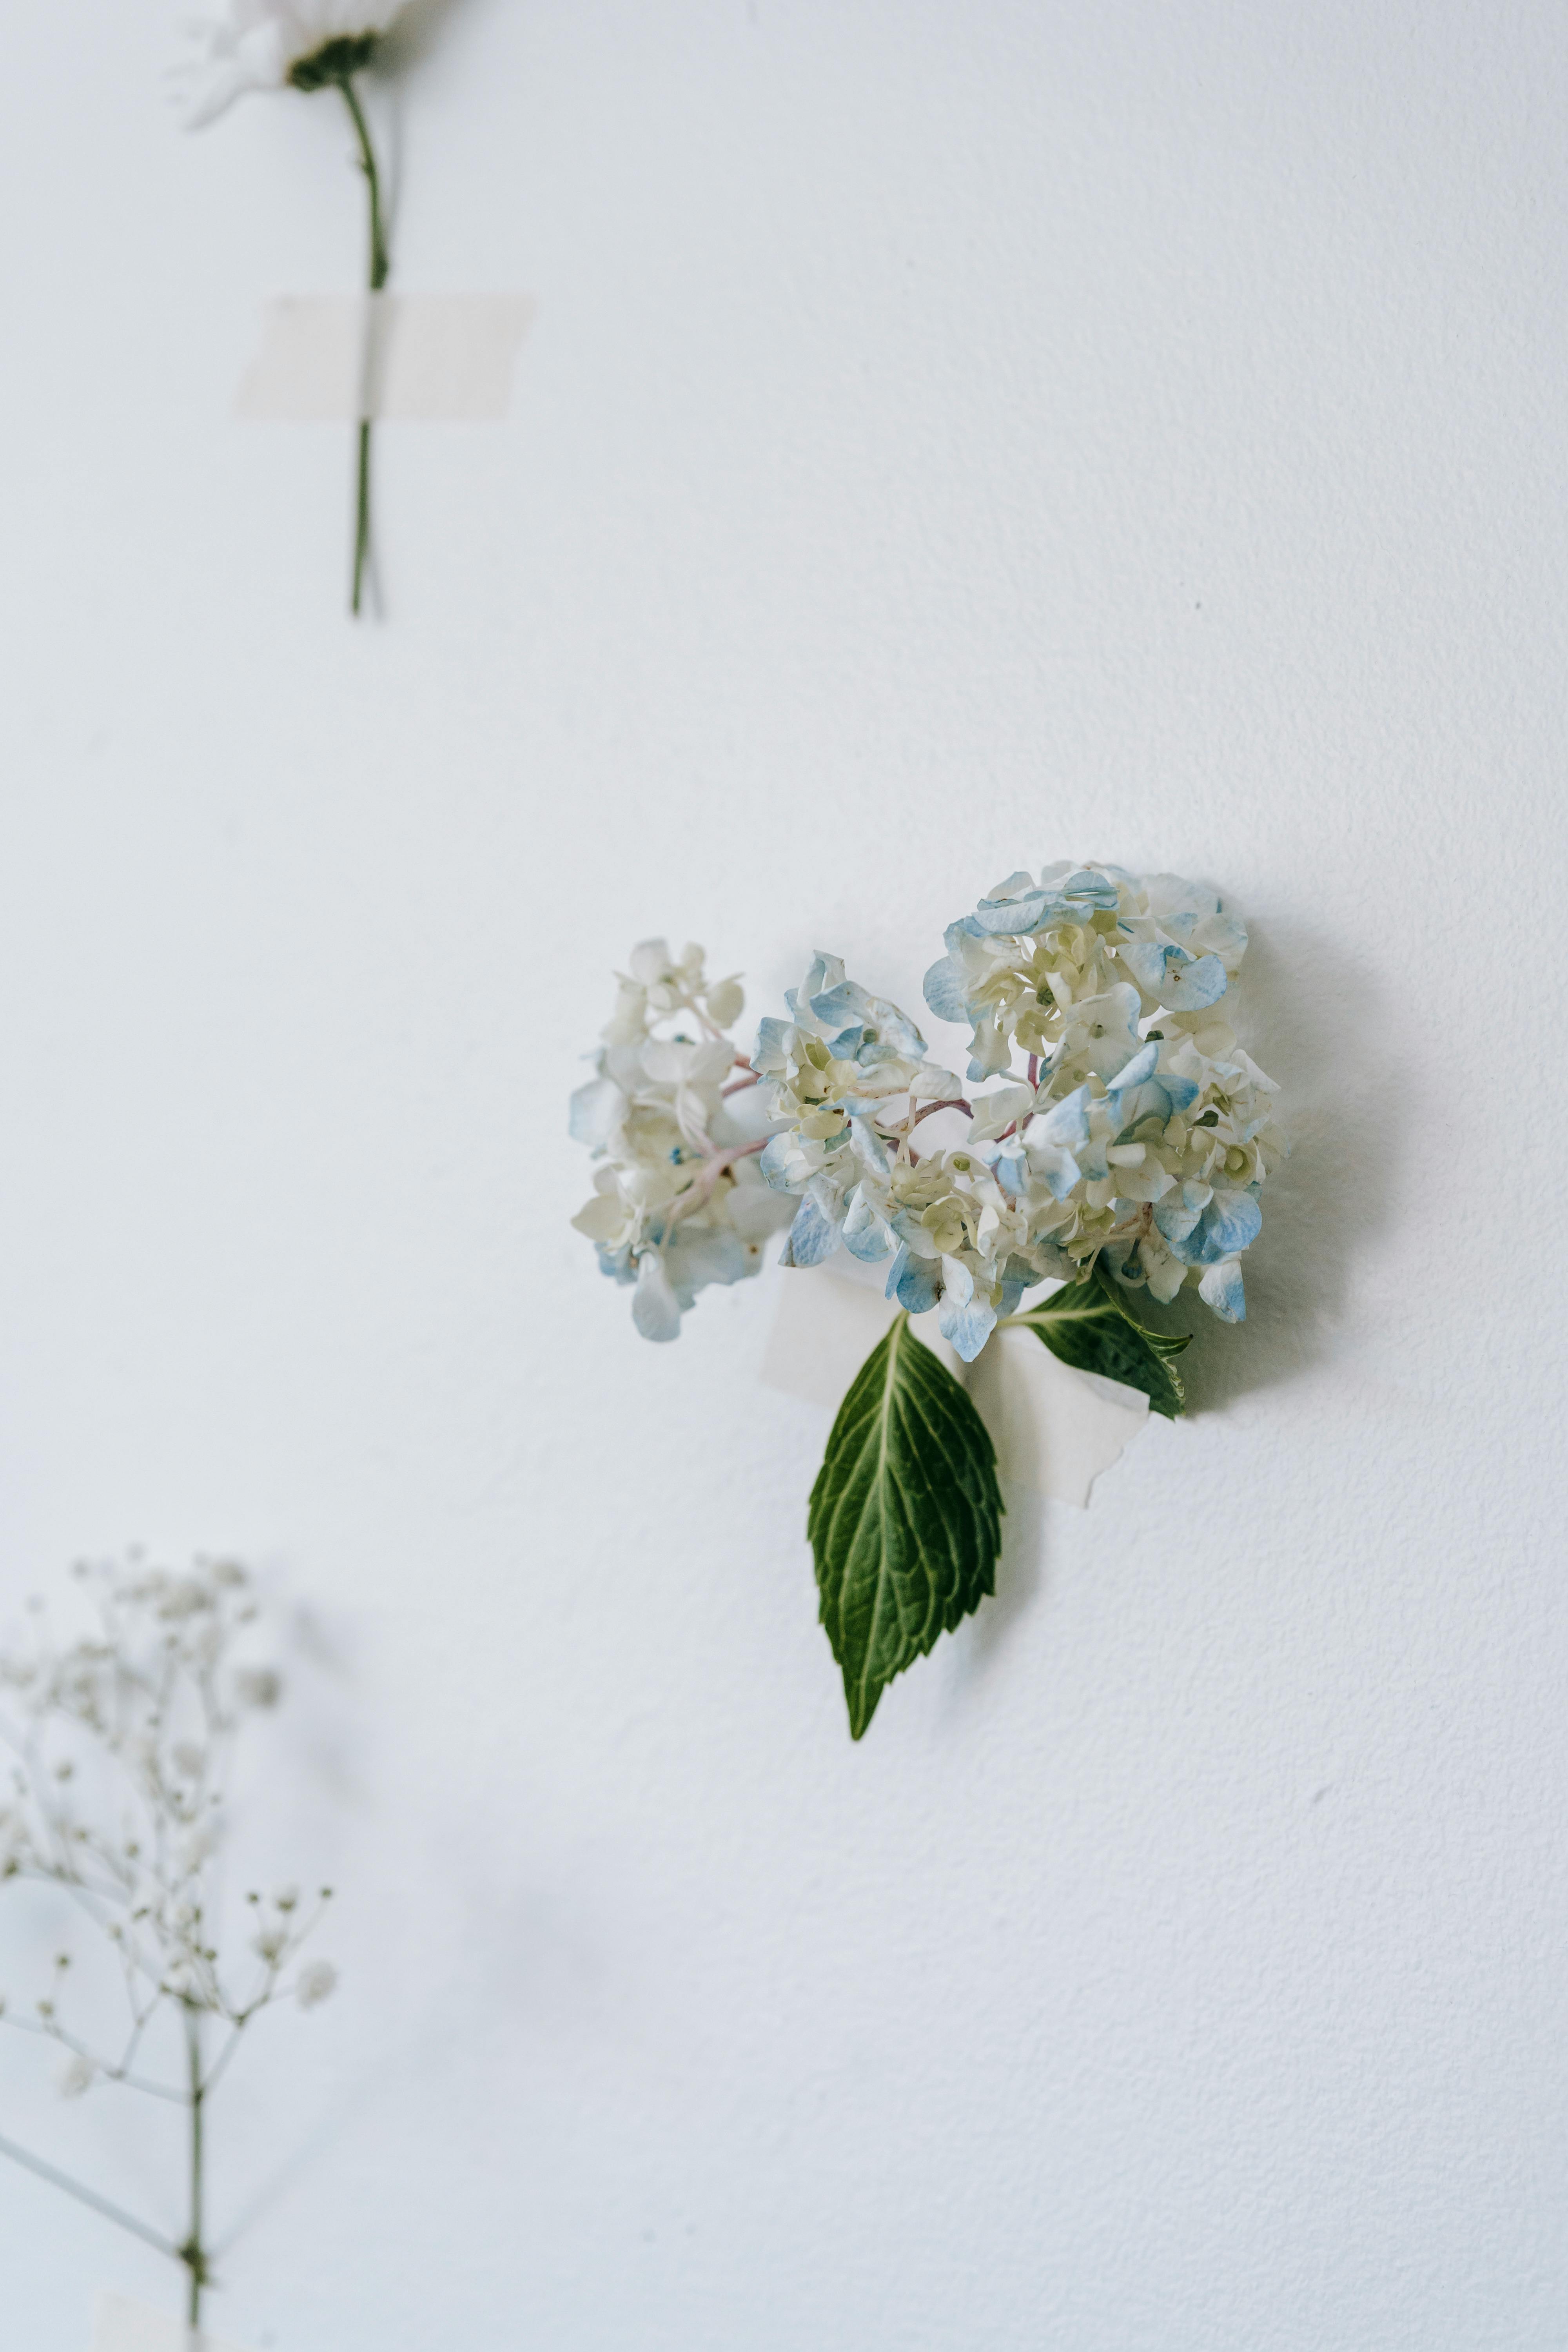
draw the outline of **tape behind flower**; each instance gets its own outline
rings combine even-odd
[[[266,306],[260,348],[239,385],[235,413],[250,421],[495,421],[508,414],[516,358],[535,310],[531,298],[519,294],[374,293],[279,297]]]
[[[936,1312],[911,1318],[912,1328],[969,1391],[996,1446],[998,1475],[1006,1483],[1087,1509],[1095,1477],[1113,1466],[1147,1423],[1148,1400],[1135,1390],[1062,1363],[1026,1329],[996,1332],[973,1364],[965,1366],[940,1335]],[[899,1308],[881,1295],[887,1268],[862,1265],[840,1252],[821,1269],[826,1280],[784,1270],[761,1373],[764,1384],[835,1412]]]

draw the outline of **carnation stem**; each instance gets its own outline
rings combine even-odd
[[[383,215],[379,171],[368,126],[351,73],[343,73],[339,84],[357,137],[361,165],[366,179],[369,212],[368,288],[373,296],[384,289],[389,274],[390,263]],[[355,617],[360,615],[371,543],[371,454],[372,425],[368,416],[361,416],[358,426],[354,550],[351,609]]]

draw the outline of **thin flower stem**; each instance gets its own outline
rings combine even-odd
[[[184,2105],[185,2094],[129,2071],[129,2063],[118,2064],[103,2060],[89,2047],[58,2024],[39,2024],[26,2018],[5,2016],[0,2021],[9,2028],[49,2040],[86,2061],[104,2078],[175,2104]]]
[[[202,2293],[208,2276],[208,2254],[203,2242],[205,2171],[203,2064],[199,2011],[187,2002],[184,2012],[190,2087],[188,2096],[191,2128],[190,2155],[190,2226],[186,2244],[175,2251],[189,2271],[187,2318],[192,2330],[199,2326]]]
[[[345,73],[339,84],[357,137],[361,165],[366,179],[369,210],[368,289],[373,296],[384,289],[391,267],[383,215],[379,171],[368,125],[352,76]],[[360,614],[371,546],[371,477],[372,425],[368,416],[362,416],[358,424],[354,550],[351,609],[356,618]]]
[[[110,2219],[172,2258],[179,2258],[179,2250],[166,2238],[129,2212],[30,2152],[0,2137],[0,2153],[79,2200],[105,2218]]]
[[[205,2077],[203,2086],[203,2097],[211,2094],[222,2078],[239,2041],[244,2027],[249,2016],[269,2004],[269,1996],[233,2024],[229,2038]]]

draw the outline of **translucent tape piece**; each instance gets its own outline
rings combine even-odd
[[[279,297],[266,306],[260,347],[238,389],[236,413],[244,419],[273,421],[480,421],[502,418],[508,412],[516,358],[535,310],[531,299],[518,294],[384,293]]]
[[[204,2330],[193,2331],[183,2319],[116,2294],[101,2294],[96,2300],[93,2352],[243,2352],[243,2347]]]
[[[1016,1328],[994,1335],[973,1364],[966,1368],[939,1335],[935,1312],[911,1318],[911,1327],[967,1388],[994,1440],[1001,1479],[1086,1509],[1096,1476],[1114,1465],[1147,1423],[1147,1399],[1139,1391],[1064,1364],[1031,1332]],[[764,1383],[835,1412],[859,1369],[899,1310],[880,1295],[885,1276],[840,1253],[818,1270],[785,1269],[778,1282],[778,1306],[761,1370]]]

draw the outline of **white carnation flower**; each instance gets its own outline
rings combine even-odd
[[[195,130],[214,121],[240,97],[253,90],[278,89],[292,80],[314,88],[309,70],[323,53],[343,44],[343,63],[353,70],[368,62],[376,42],[402,13],[407,0],[212,0],[212,5],[186,24],[194,52],[176,70],[186,127]]]

